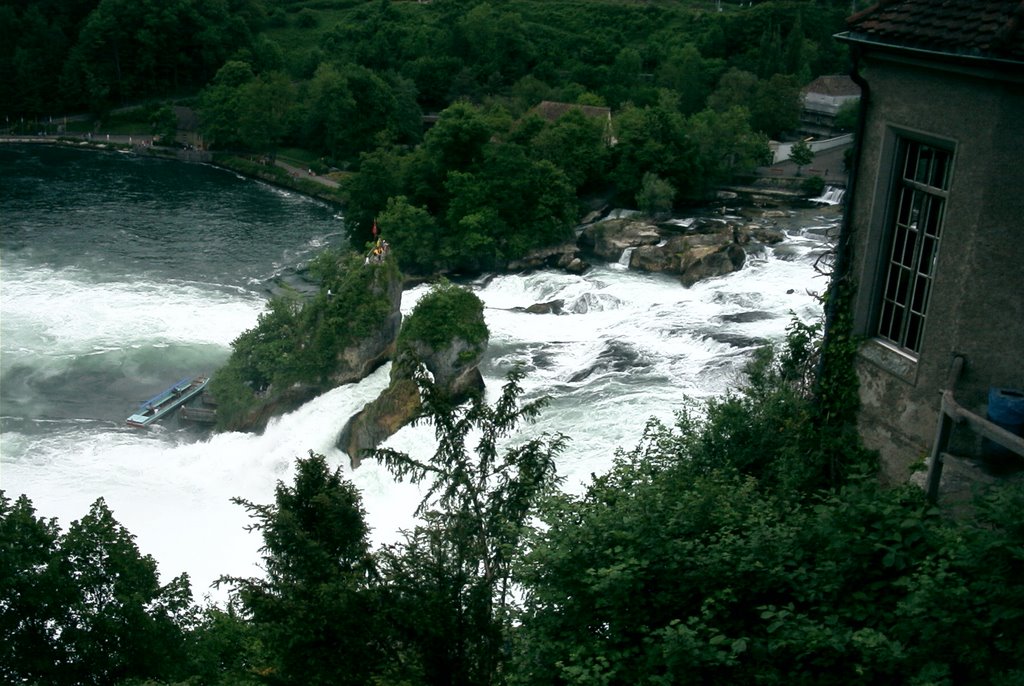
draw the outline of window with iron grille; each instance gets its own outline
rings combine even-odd
[[[935,274],[944,211],[949,187],[952,155],[950,150],[908,139],[900,139],[897,149],[897,160],[890,227],[891,245],[883,276],[884,284],[877,335],[913,353],[920,352],[930,292]]]

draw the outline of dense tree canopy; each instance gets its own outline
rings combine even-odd
[[[118,523],[101,497],[83,517],[62,533],[55,521],[38,518],[30,501],[23,495],[12,503],[0,490],[0,677],[6,683],[42,683],[58,685],[113,684],[131,679],[176,677],[185,652],[185,638],[192,621],[192,602],[188,578],[184,574],[161,586],[154,558],[140,553],[130,532]]]
[[[20,118],[87,110],[102,116],[130,102],[157,97],[197,108],[204,145],[273,163],[279,148],[307,150],[317,171],[346,171],[347,227],[357,245],[368,239],[371,225],[386,208],[410,207],[430,215],[416,219],[423,229],[399,223],[396,238],[422,232],[430,252],[403,250],[402,267],[422,271],[479,272],[522,257],[528,250],[565,239],[584,198],[600,196],[633,205],[645,174],[653,174],[672,186],[675,205],[702,200],[714,187],[750,170],[764,158],[763,138],[786,136],[798,123],[799,89],[817,75],[844,70],[846,57],[832,39],[850,5],[836,0],[774,0],[755,4],[724,2],[712,13],[704,2],[650,3],[515,0],[500,5],[476,0],[440,0],[430,3],[367,2],[270,4],[267,0],[175,0],[169,4],[104,0],[56,5],[48,1],[0,7],[0,29],[12,40],[0,43],[0,111],[19,117],[16,127],[31,130]],[[610,116],[600,121],[577,110],[538,122],[535,109],[543,101],[608,106]],[[165,141],[168,118],[158,125]]]

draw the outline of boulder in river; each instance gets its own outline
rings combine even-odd
[[[389,387],[345,424],[338,441],[338,447],[349,455],[353,468],[358,466],[365,455],[401,428],[420,416],[421,408],[420,392],[414,377],[418,365],[422,365],[430,375],[434,389],[455,404],[484,389],[479,365],[487,346],[489,335],[483,316],[483,304],[474,293],[450,284],[443,284],[435,287],[419,301],[403,326],[396,345],[396,358],[392,367]]]
[[[588,226],[583,230],[579,238],[579,244],[582,249],[608,261],[618,261],[626,249],[660,243],[662,237],[658,227],[645,221],[639,221],[631,219],[611,219]]]
[[[335,387],[360,380],[392,357],[402,319],[401,308],[402,276],[393,260],[365,266],[356,255],[349,258],[325,253],[319,266],[322,273],[320,288],[315,294],[293,302],[283,299],[275,300],[254,328],[243,333],[235,342],[227,365],[214,374],[209,389],[217,404],[217,427],[222,430],[261,431],[271,418],[293,410],[317,396]]]

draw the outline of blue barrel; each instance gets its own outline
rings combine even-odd
[[[1008,389],[995,387],[991,387],[989,392],[988,409],[987,415],[989,420],[1017,435],[1024,436],[1024,390]]]
[[[1018,436],[1024,436],[1024,390],[990,387],[987,416],[990,421]],[[987,458],[1002,462],[1009,460],[1019,465],[1019,458],[1006,448],[985,438],[983,442],[983,450]]]

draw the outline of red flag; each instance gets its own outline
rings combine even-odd
[[[375,238],[378,234],[378,229],[376,221],[374,220],[372,228],[372,233]]]

